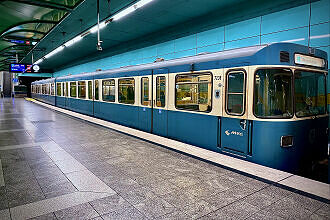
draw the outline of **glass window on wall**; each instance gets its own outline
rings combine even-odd
[[[77,86],[76,82],[70,82],[70,97],[77,97]]]
[[[142,78],[141,79],[141,104],[145,106],[149,106],[150,104],[150,100],[151,100],[149,96],[149,79],[150,78],[144,77]]]
[[[88,81],[88,99],[93,99],[92,95],[93,96],[92,94],[93,92],[92,85],[92,81]]]
[[[293,104],[292,87],[292,74],[291,70],[287,69],[258,69],[255,75],[254,96],[254,113],[256,117],[267,118],[289,118],[293,116],[293,109],[292,102]]]
[[[95,100],[99,100],[99,81],[97,80],[95,80],[95,93],[94,91],[95,96]]]
[[[109,79],[111,80],[103,80],[102,83],[102,92],[103,90],[102,97],[103,101],[111,102],[115,102],[115,80],[113,79]]]
[[[62,88],[62,83],[57,83],[57,96],[61,96],[62,94],[61,95],[62,90],[61,92]]]
[[[176,100],[175,104],[176,108],[180,109],[193,111],[210,112],[212,108],[212,75],[209,73],[205,73],[201,74],[184,74],[176,76]]]
[[[160,77],[156,77],[156,106],[159,107],[165,107],[166,93],[166,77],[164,76],[158,76]]]
[[[84,81],[78,81],[78,98],[80,98],[85,99],[86,97],[86,82]]]
[[[119,103],[132,104],[134,104],[135,100],[135,81],[132,77],[131,79],[119,79],[118,84],[118,99]]]
[[[245,91],[244,93],[245,87],[245,73],[241,71],[237,72],[231,72],[227,75],[226,100],[226,109],[228,114],[237,115],[242,115],[244,112],[245,106],[244,108]]]
[[[295,78],[294,76],[295,84],[295,109],[297,117],[302,117],[315,115],[326,114],[326,85],[325,87],[326,78],[324,74],[322,73],[303,71],[295,71]]]

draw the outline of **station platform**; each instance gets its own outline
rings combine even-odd
[[[0,99],[0,219],[152,219],[330,219],[329,185],[310,180],[280,171],[244,163],[219,155],[215,158],[213,153],[201,150],[189,145],[175,143],[154,135],[127,128],[92,119],[85,118],[79,119],[77,114],[59,110],[45,104],[19,99]],[[167,141],[166,145],[173,145],[173,149],[156,142]]]

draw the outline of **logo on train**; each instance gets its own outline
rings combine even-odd
[[[243,136],[243,133],[242,132],[232,131],[226,130],[225,133],[227,136],[232,135]]]

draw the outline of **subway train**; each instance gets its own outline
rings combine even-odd
[[[321,50],[291,43],[276,43],[266,45],[254,46],[198,55],[170,60],[158,59],[152,63],[73,75],[64,76],[38,81],[32,83],[32,98],[59,107],[180,141],[213,151],[281,170],[299,174],[313,165],[316,161],[327,157],[328,125],[326,78],[328,68],[327,53]]]

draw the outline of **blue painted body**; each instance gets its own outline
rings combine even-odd
[[[248,154],[249,144],[249,130],[250,126],[248,121],[244,119],[232,118],[222,117],[221,122],[221,149],[230,153],[236,154],[238,155],[245,156]]]
[[[291,121],[255,121],[221,117],[212,115],[168,110],[104,102],[58,97],[50,97],[38,94],[33,94],[33,98],[64,108],[130,127],[135,128],[218,152],[222,153],[274,168],[295,173],[299,173],[306,168],[310,167],[312,161],[326,156],[327,146],[327,138],[326,129],[328,125],[328,117]],[[74,76],[56,78],[56,82],[99,79],[162,74],[166,73],[189,72],[192,67],[191,63],[194,63],[193,70],[198,71],[250,65],[289,65],[294,66],[294,53],[308,54],[308,47],[287,43],[282,43],[261,47],[251,48],[252,51],[240,53],[240,49],[233,51],[228,51],[218,59],[198,57],[172,63],[161,62],[144,66],[131,67]],[[285,148],[281,147],[281,136],[292,135],[294,139],[292,147]],[[290,62],[280,62],[279,51],[289,51],[290,57]],[[315,49],[315,56],[327,59],[327,54],[323,51]]]
[[[328,126],[328,117],[323,117],[323,118],[303,120],[299,121],[277,122],[257,121],[253,121],[252,138],[252,156],[250,160],[257,163],[278,169],[296,173],[304,170],[310,168],[311,160],[321,158],[327,155],[327,138],[326,129]],[[293,135],[293,147],[284,148],[280,146],[280,139],[282,135]]]

